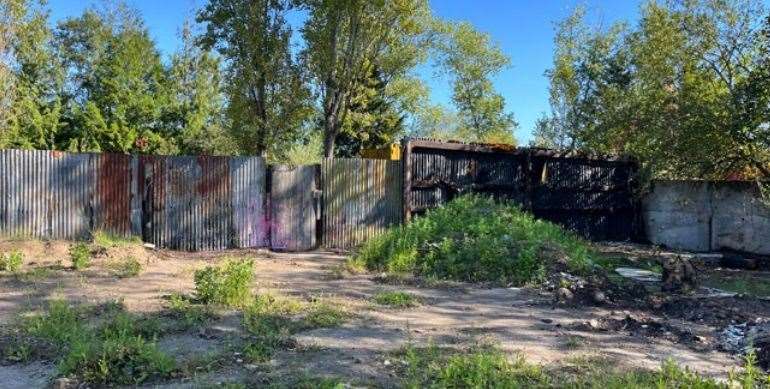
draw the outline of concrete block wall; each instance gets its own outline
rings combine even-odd
[[[643,218],[646,234],[651,243],[662,245],[670,248],[701,252],[729,249],[770,256],[770,210],[761,200],[756,184],[749,182],[666,181],[657,181],[652,184],[652,189],[643,200]]]

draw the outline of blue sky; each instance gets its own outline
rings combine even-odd
[[[553,47],[554,23],[566,17],[576,5],[583,4],[588,8],[593,20],[606,25],[618,20],[636,21],[640,1],[621,0],[430,0],[434,13],[444,18],[473,23],[479,30],[489,33],[511,59],[512,66],[495,79],[495,86],[505,97],[508,110],[514,113],[520,125],[516,135],[522,145],[528,143],[535,120],[544,112],[548,112],[548,83],[543,73],[551,66]],[[126,0],[127,4],[141,11],[154,40],[166,56],[179,47],[179,30],[185,19],[193,16],[196,9],[205,4],[205,0]],[[88,6],[101,4],[97,1],[60,0],[49,0],[52,21],[79,14]],[[446,80],[435,78],[431,69],[425,66],[423,77],[431,87],[433,101],[448,104],[452,88]]]

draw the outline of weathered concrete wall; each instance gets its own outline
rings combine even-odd
[[[650,192],[643,200],[643,218],[647,238],[653,243],[672,248],[696,251],[711,251],[723,249],[730,249],[770,256],[770,210],[760,199],[756,184],[748,182],[663,181],[655,181]]]

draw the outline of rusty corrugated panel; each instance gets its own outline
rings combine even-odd
[[[131,232],[131,183],[132,179],[131,156],[122,154],[96,154],[91,157],[94,159],[96,168],[95,181],[96,186],[94,202],[94,229],[103,230],[121,236],[129,236]]]
[[[299,251],[310,250],[316,246],[316,213],[314,197],[316,166],[301,166],[293,167],[285,165],[277,165],[272,167],[271,188],[270,239],[271,249],[286,251]]]
[[[402,217],[402,170],[400,161],[337,158],[324,160],[321,169],[321,180],[323,191],[322,201],[323,211],[323,247],[345,249],[352,248],[362,243],[367,239],[381,233],[391,226],[401,223]]]

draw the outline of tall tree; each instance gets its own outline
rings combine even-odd
[[[620,25],[605,31],[591,29],[584,24],[584,12],[579,11],[560,25],[557,35],[554,67],[550,70],[552,115],[548,123],[551,133],[571,139],[572,146],[598,151],[629,153],[639,158],[648,172],[655,176],[679,178],[720,178],[750,175],[762,172],[766,164],[760,161],[768,149],[759,142],[767,128],[746,121],[745,101],[756,101],[757,96],[741,96],[742,91],[750,94],[763,92],[743,88],[757,68],[761,50],[762,3],[752,0],[736,0],[724,1],[694,0],[690,1],[649,2],[643,6],[639,23],[633,30]]]
[[[310,93],[306,85],[301,68],[292,57],[290,42],[292,32],[286,21],[286,15],[292,5],[289,0],[212,0],[198,15],[198,21],[206,24],[206,31],[199,41],[204,48],[216,48],[224,58],[227,65],[229,84],[227,88],[228,107],[233,133],[245,152],[262,155],[293,142],[301,135],[303,126],[311,113],[309,103]]]
[[[334,154],[335,143],[350,112],[356,92],[373,67],[378,69],[386,82],[394,78],[403,76],[424,58],[424,38],[430,15],[426,0],[369,1],[365,0],[304,0],[304,4],[309,11],[309,17],[302,31],[307,46],[303,55],[314,82],[321,95],[324,136],[324,155],[331,158]]]
[[[394,96],[390,96],[386,83],[379,71],[373,69],[360,83],[351,100],[350,112],[347,116],[347,120],[343,124],[337,140],[337,155],[347,157],[358,156],[361,150],[367,148],[380,148],[396,142],[396,137],[404,132],[404,116],[398,109],[394,100]]]
[[[60,65],[52,49],[52,33],[47,24],[48,14],[42,3],[24,0],[9,0],[3,7],[3,13],[10,16],[9,24],[5,28],[7,32],[6,36],[10,38],[6,52],[8,64],[14,84],[13,93],[5,98],[6,107],[10,107],[10,115],[6,116],[7,126],[7,142],[9,146],[27,148],[55,148],[55,138],[59,130],[59,120],[61,113],[61,106],[58,96],[63,77]]]
[[[515,143],[512,131],[517,125],[512,113],[506,113],[504,97],[494,90],[491,78],[509,65],[510,60],[497,45],[492,42],[488,34],[481,33],[468,23],[436,22],[440,39],[436,39],[439,64],[444,72],[453,79],[453,91],[452,98],[462,123],[461,136],[470,140]]]
[[[172,55],[166,81],[171,100],[165,110],[163,120],[167,128],[164,132],[175,139],[181,153],[190,154],[231,154],[237,152],[237,146],[230,139],[225,118],[224,80],[221,74],[220,61],[209,52],[198,47],[195,43],[190,23],[185,23],[181,32],[181,36],[183,44],[179,51]]]
[[[173,153],[177,151],[161,120],[165,107],[169,102],[169,95],[165,87],[165,70],[158,51],[140,17],[132,10],[119,5],[101,12],[89,10],[79,17],[71,18],[59,23],[56,34],[60,51],[70,78],[66,95],[69,115],[61,143],[67,142],[69,149],[81,151],[95,151]]]

